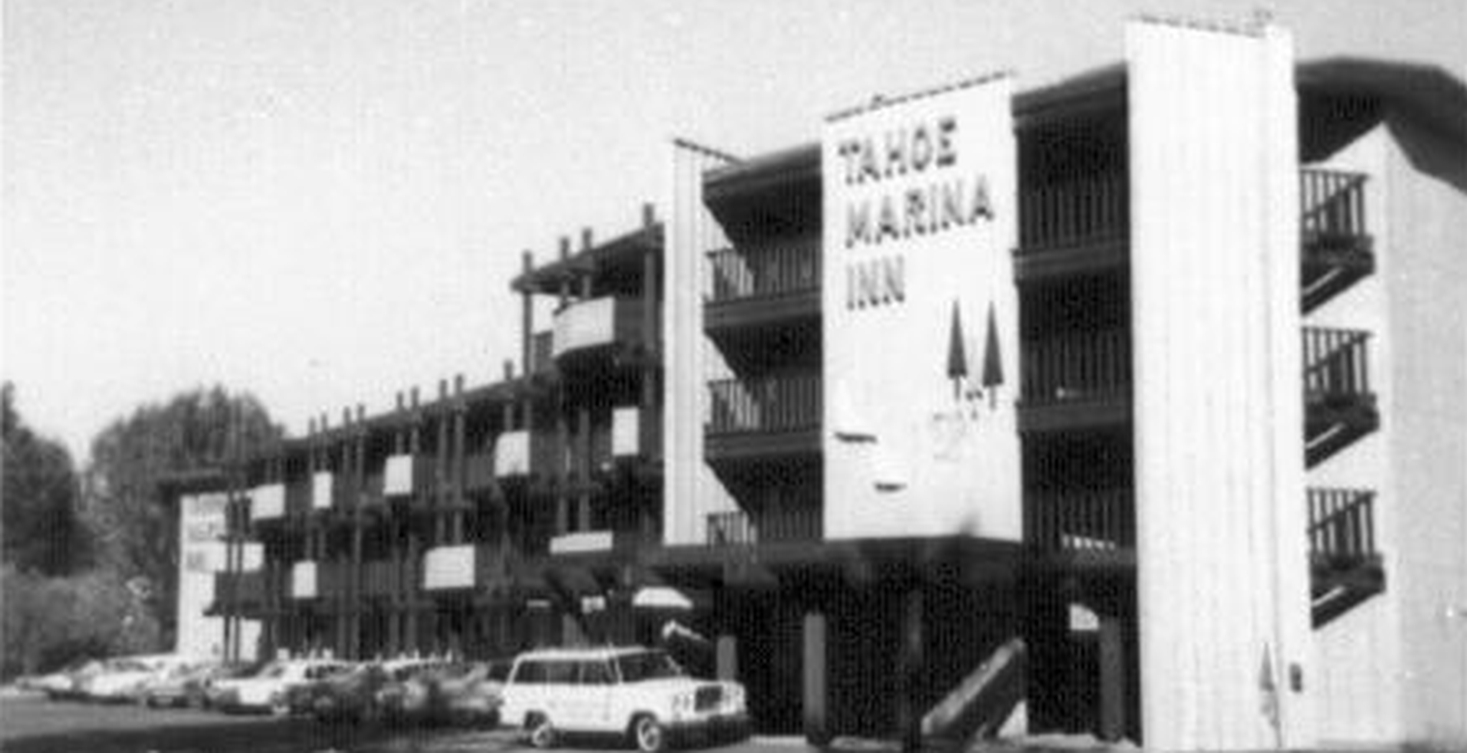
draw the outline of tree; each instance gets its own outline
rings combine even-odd
[[[63,445],[35,434],[23,421],[15,407],[13,385],[6,381],[1,390],[0,441],[4,441],[0,473],[3,478],[0,501],[3,506],[3,561],[20,571],[36,571],[48,575],[67,574],[86,562],[86,534],[77,514],[78,482],[71,456]]]
[[[138,586],[147,594],[145,601],[165,643],[172,638],[177,570],[177,513],[164,501],[159,484],[168,474],[209,469],[227,462],[232,448],[247,454],[279,439],[282,429],[271,422],[266,409],[249,394],[232,395],[219,386],[179,394],[163,405],[144,405],[125,418],[119,418],[102,431],[91,444],[91,461],[84,476],[85,515],[98,539],[98,555],[108,570],[124,581]]]

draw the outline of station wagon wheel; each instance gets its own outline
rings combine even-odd
[[[532,714],[526,717],[524,728],[526,735],[531,746],[537,749],[547,749],[554,746],[556,736],[555,731],[548,717],[542,714]]]
[[[272,716],[279,717],[283,717],[289,715],[290,711],[290,706],[287,698],[282,695],[278,695],[270,699],[269,711]]]
[[[648,714],[638,716],[632,723],[634,741],[638,749],[644,753],[661,753],[666,747],[666,736],[663,728],[656,718]]]

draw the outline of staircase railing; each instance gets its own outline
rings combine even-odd
[[[1301,225],[1305,234],[1331,237],[1360,236],[1366,234],[1365,174],[1314,168],[1300,170]]]
[[[1321,399],[1370,394],[1367,344],[1371,333],[1359,330],[1307,327],[1303,331],[1303,357],[1305,392],[1308,399]]]
[[[1309,542],[1311,554],[1328,558],[1362,558],[1375,554],[1375,536],[1373,518],[1374,492],[1368,490],[1333,488],[1311,488],[1307,492],[1309,523]]]

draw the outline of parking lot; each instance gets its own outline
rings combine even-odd
[[[150,710],[131,705],[101,705],[77,701],[51,701],[36,694],[8,694],[0,698],[0,751],[7,753],[75,752],[104,753],[314,753],[329,751],[344,753],[444,753],[519,750],[512,730],[480,731],[443,728],[394,729],[386,726],[321,724],[306,718],[279,719],[267,716],[231,716],[191,710]],[[792,741],[757,740],[703,749],[723,753],[751,753],[755,751],[806,751],[805,747]],[[570,746],[577,753],[593,753],[607,746]]]

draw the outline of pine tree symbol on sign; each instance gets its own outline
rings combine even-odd
[[[949,349],[947,359],[947,376],[952,380],[955,400],[961,399],[962,382],[968,375],[968,368],[958,302],[954,299],[950,329]]]
[[[999,345],[996,318],[996,312],[994,304],[990,300],[987,322],[987,332],[982,373],[982,385],[989,395],[990,409],[996,409],[997,387],[1004,382],[1002,359]]]

